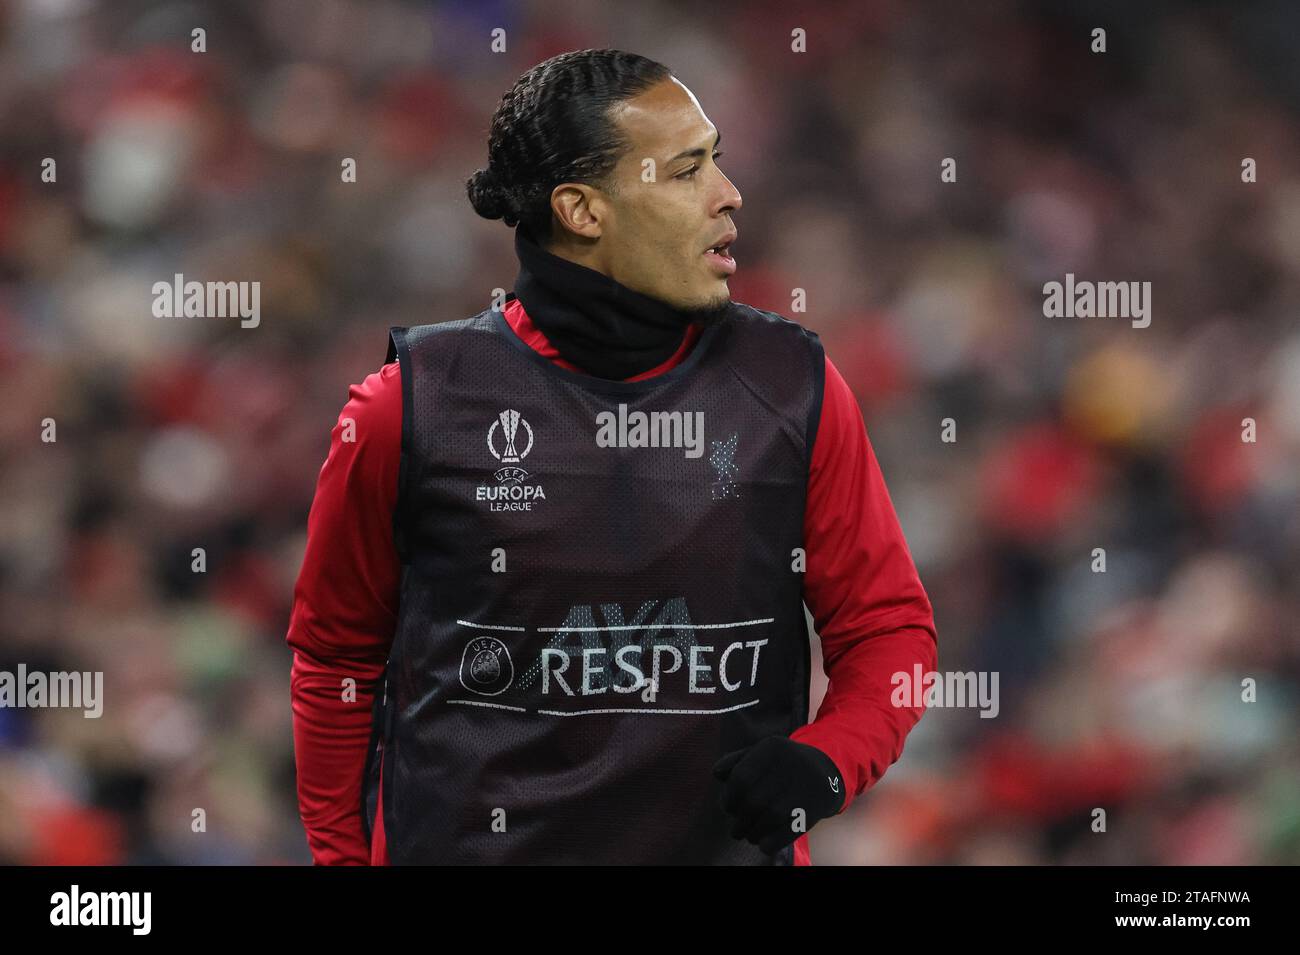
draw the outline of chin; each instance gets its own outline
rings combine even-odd
[[[731,296],[729,290],[724,283],[721,291],[712,293],[683,307],[683,310],[695,313],[700,313],[702,316],[722,310],[731,302]]]

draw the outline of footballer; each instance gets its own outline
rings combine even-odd
[[[517,79],[492,116],[485,166],[466,183],[474,212],[512,228],[519,266],[512,291],[477,312],[389,330],[386,361],[349,392],[318,479],[288,633],[299,806],[316,864],[672,864],[809,865],[808,831],[846,809],[896,761],[923,708],[891,704],[891,675],[936,668],[934,615],[901,531],[856,400],[814,332],[780,315],[732,300],[727,280],[739,269],[741,192],[722,170],[721,134],[689,88],[661,63],[619,50],[576,50],[545,60]],[[829,689],[809,722],[811,661],[805,606],[818,630]]]

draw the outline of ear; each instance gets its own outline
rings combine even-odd
[[[589,185],[578,183],[562,183],[553,190],[551,196],[551,208],[561,226],[576,235],[590,239],[601,237],[604,217],[607,213],[606,201],[600,191]]]

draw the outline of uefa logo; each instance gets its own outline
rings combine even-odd
[[[507,648],[501,641],[494,637],[477,637],[469,642],[464,649],[460,670],[460,681],[465,688],[477,694],[492,696],[503,692],[513,682],[514,670]]]

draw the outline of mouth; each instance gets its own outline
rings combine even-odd
[[[737,267],[735,259],[731,255],[730,249],[737,236],[734,231],[721,238],[720,242],[706,250],[703,254],[713,268],[725,275],[734,274]]]

